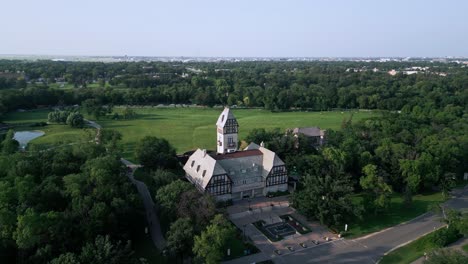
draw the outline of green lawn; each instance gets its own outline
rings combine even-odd
[[[189,150],[200,148],[215,149],[216,135],[215,123],[222,109],[178,108],[141,108],[135,110],[139,116],[133,120],[110,120],[98,121],[104,127],[118,130],[123,134],[124,152],[124,156],[128,157],[132,157],[135,143],[143,137],[148,135],[152,135],[165,138],[176,148],[178,153],[182,153]],[[278,127],[282,129],[291,128],[299,126],[319,126],[326,129],[339,129],[342,121],[344,117],[349,117],[350,113],[332,112],[295,112],[273,113],[265,110],[253,109],[234,109],[234,113],[240,125],[240,139],[242,139],[254,128],[264,128],[268,129]],[[363,118],[373,116],[372,112],[359,112],[354,115],[354,120],[358,120]]]
[[[66,125],[55,124],[43,126],[36,126],[33,124],[40,122],[46,122],[49,110],[36,110],[38,111],[22,112],[16,112],[7,114],[4,119],[5,123],[14,124],[14,131],[22,131],[39,130],[46,133],[42,136],[33,140],[28,145],[28,149],[46,149],[54,146],[72,143],[85,142],[92,140],[95,134],[95,130],[90,128],[80,129],[70,127]]]
[[[150,135],[165,138],[176,148],[178,153],[198,148],[215,149],[216,133],[215,124],[222,109],[202,108],[135,108],[138,118],[131,120],[113,120],[106,118],[96,121],[105,128],[115,129],[123,134],[122,144],[124,157],[132,159],[135,145],[142,137]],[[349,118],[352,112],[289,112],[273,113],[269,111],[258,109],[234,109],[234,114],[238,120],[240,127],[240,139],[243,139],[253,128],[263,128],[270,129],[278,127],[283,130],[287,128],[315,126],[319,126],[324,129],[339,129],[344,118]],[[63,140],[78,140],[78,135],[84,132],[64,126],[54,125],[46,127],[51,129],[43,137],[33,140],[31,144],[47,144],[56,142],[66,142]],[[5,123],[23,123],[46,122],[49,110],[38,110],[20,113],[16,112],[5,115]],[[373,112],[354,112],[354,121],[377,115]],[[116,108],[115,112],[121,112],[122,108]]]
[[[355,223],[351,223],[348,230],[347,237],[357,237],[384,229],[410,220],[430,210],[433,205],[443,202],[444,200],[442,193],[432,193],[434,194],[418,195],[414,195],[412,205],[408,207],[403,204],[403,197],[399,194],[394,194],[391,200],[391,205],[386,213],[372,214],[365,214],[362,221]],[[354,202],[358,202],[363,198],[358,195],[354,197]]]

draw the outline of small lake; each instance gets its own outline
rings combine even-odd
[[[28,143],[29,142],[34,139],[44,135],[45,133],[41,131],[18,131],[20,132],[15,132],[14,137],[14,139],[18,141],[20,146],[20,148],[25,149]]]

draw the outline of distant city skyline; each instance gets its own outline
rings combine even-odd
[[[465,18],[468,2],[452,0],[441,1],[429,0],[402,1],[398,0],[384,2],[367,0],[293,1],[265,0],[249,1],[245,0],[229,1],[202,0],[196,1],[121,0],[77,1],[43,0],[19,0],[2,2],[0,54],[68,56],[125,56],[196,57],[361,57],[468,57],[468,22]]]

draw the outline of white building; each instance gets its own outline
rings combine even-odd
[[[205,150],[197,149],[189,158],[184,167],[187,179],[195,185],[200,191],[210,193],[218,200],[227,200],[231,199],[236,200],[260,196],[265,196],[268,192],[286,191],[288,177],[286,168],[284,162],[272,151],[265,148],[263,144],[259,145],[252,143],[242,151],[238,150],[238,125],[237,121],[229,108],[225,108],[219,117],[216,124],[217,128],[217,154],[210,154]]]

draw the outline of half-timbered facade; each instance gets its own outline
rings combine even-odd
[[[252,143],[242,151],[238,151],[238,122],[228,107],[221,114],[216,124],[217,128],[217,153],[209,153],[205,150],[197,149],[189,158],[184,167],[187,179],[191,182],[201,191],[211,194],[218,200],[239,199],[263,196],[270,192],[283,191],[287,190],[287,184],[288,178],[286,166],[282,160],[272,151],[267,149],[261,144],[259,145]]]

